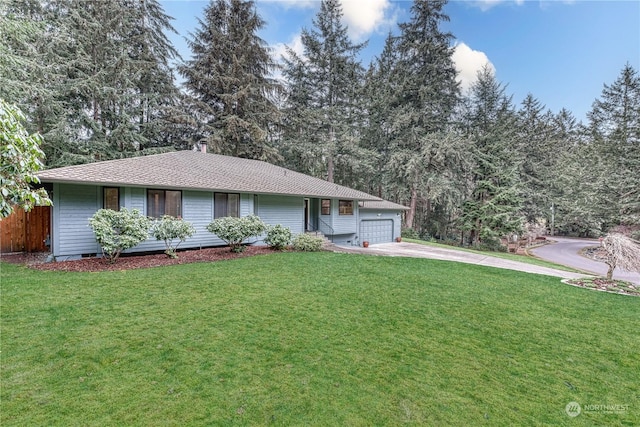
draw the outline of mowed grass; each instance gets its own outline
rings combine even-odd
[[[640,425],[640,299],[586,290],[561,284],[559,279],[470,265],[421,259],[392,258],[327,253],[285,253],[228,261],[106,273],[52,273],[1,264],[1,424],[63,426],[328,425],[636,425]],[[576,418],[568,417],[564,406],[573,401],[580,403],[584,411]]]

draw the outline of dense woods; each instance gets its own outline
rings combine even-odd
[[[338,0],[323,0],[311,27],[302,30],[303,54],[289,50],[285,58],[276,58],[258,34],[265,24],[252,1],[211,0],[189,40],[190,56],[181,59],[166,35],[174,29],[158,0],[10,0],[0,5],[0,98],[18,106],[26,114],[28,131],[41,134],[48,168],[188,148],[204,142],[216,153],[264,160],[373,194],[408,206],[404,224],[422,236],[490,247],[500,237],[542,226],[552,232],[593,237],[620,225],[640,230],[640,75],[630,64],[622,64],[618,79],[603,86],[601,96],[594,100],[585,124],[577,121],[569,110],[550,111],[531,93],[518,105],[488,67],[482,70],[468,93],[461,92],[452,58],[455,35],[442,31],[441,24],[449,19],[444,10],[445,0],[417,0],[412,3],[410,19],[388,36],[384,49],[370,64],[363,64],[359,56],[364,45],[350,41]],[[178,75],[185,79],[180,88],[175,81]]]

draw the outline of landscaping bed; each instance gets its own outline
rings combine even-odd
[[[595,278],[585,278],[564,280],[564,282],[571,285],[599,291],[615,293],[636,296],[640,296],[640,286],[638,286],[628,282],[620,280],[611,280],[601,277]]]
[[[15,254],[2,256],[2,261],[18,264],[22,264],[39,270],[89,272],[126,270],[153,267],[200,262],[208,262],[241,258],[270,253],[275,251],[269,247],[265,246],[246,246],[244,251],[239,253],[230,251],[229,247],[221,247],[179,251],[176,259],[168,257],[165,253],[158,253],[138,255],[124,255],[119,258],[116,263],[110,264],[107,258],[89,257],[78,260],[55,262],[43,262],[47,258],[41,254]]]

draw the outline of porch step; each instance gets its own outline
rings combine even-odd
[[[335,247],[337,246],[329,240],[321,231],[306,231],[305,234],[311,235],[317,237],[321,237],[323,240],[322,248],[325,250],[330,250]]]

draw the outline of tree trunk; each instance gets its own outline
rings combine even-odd
[[[477,218],[475,228],[473,235],[473,239],[472,244],[474,246],[478,246],[480,242],[480,240],[481,220]]]
[[[416,210],[417,202],[417,189],[415,185],[414,185],[411,190],[410,206],[405,217],[405,228],[413,228],[413,224]]]
[[[616,265],[608,264],[608,268],[609,266],[607,273],[607,280],[612,280],[612,276]]]
[[[333,156],[330,154],[327,159],[327,181],[333,183],[334,181],[334,165]]]

